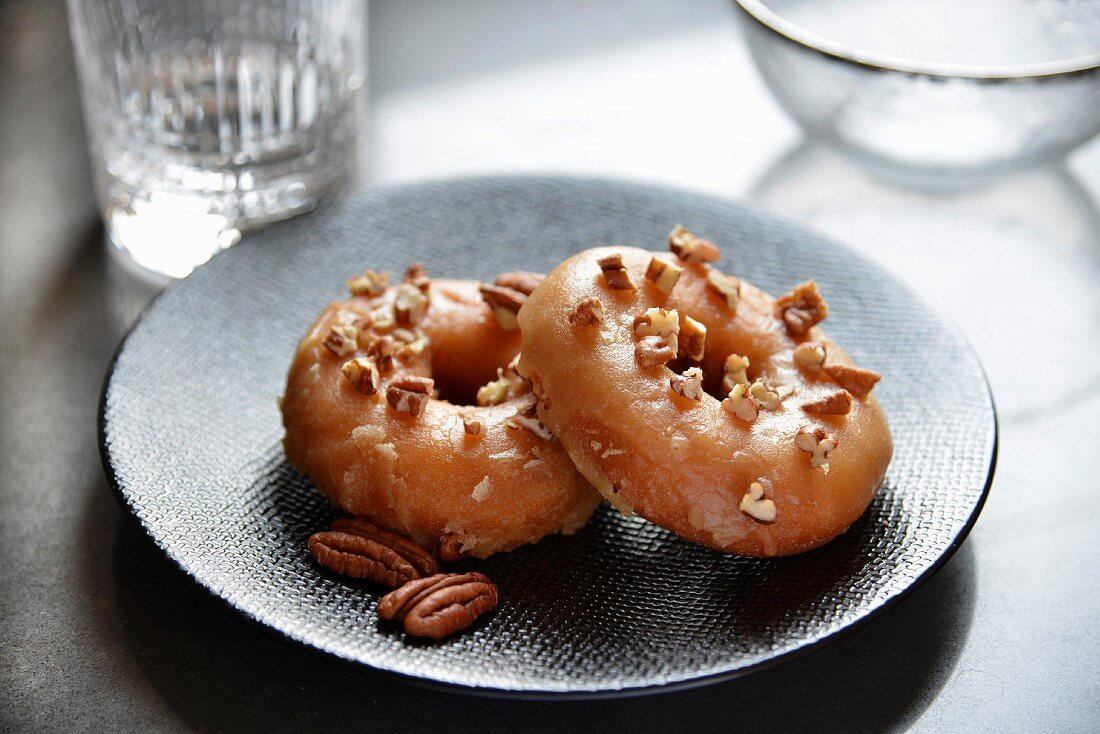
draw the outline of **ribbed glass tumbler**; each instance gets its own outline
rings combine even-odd
[[[252,229],[312,208],[319,200],[349,187],[359,169],[359,132],[364,116],[366,69],[366,0],[67,0],[98,200],[110,241],[144,270],[180,278]]]

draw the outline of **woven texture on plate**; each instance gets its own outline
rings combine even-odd
[[[478,178],[375,190],[251,237],[167,292],[153,305],[121,349],[105,392],[101,427],[105,464],[121,500],[174,562],[231,606],[297,640],[370,666],[436,682],[523,692],[606,692],[736,674],[820,641],[877,611],[954,550],[982,504],[995,448],[994,412],[980,366],[964,341],[920,300],[875,265],[817,236],[750,208],[695,194],[617,182],[555,178]],[[662,248],[669,228],[680,222],[723,245],[722,267],[776,294],[811,276],[818,281],[830,304],[829,330],[859,363],[886,375],[876,392],[890,420],[896,451],[882,492],[848,532],[819,550],[791,558],[763,560],[727,556],[689,544],[652,525],[602,506],[586,529],[571,538],[556,537],[476,565],[500,584],[504,602],[486,624],[442,644],[413,644],[375,620],[378,589],[332,576],[311,563],[305,540],[337,515],[284,460],[277,403],[295,344],[324,304],[343,295],[345,278],[367,267],[401,272],[412,261],[424,261],[433,275],[487,279],[507,270],[548,270],[572,252],[602,243]]]

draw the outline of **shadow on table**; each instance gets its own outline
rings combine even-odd
[[[653,730],[730,731],[746,727],[784,731],[901,728],[916,720],[947,681],[965,641],[972,617],[976,583],[973,553],[968,545],[922,588],[877,619],[824,648],[746,678],[690,690],[622,700],[556,702],[489,699],[427,689],[405,683],[286,640],[236,615],[168,564],[136,527],[125,521],[118,530],[113,562],[117,616],[130,652],[153,688],[186,724],[200,730],[322,730],[353,726],[377,730],[518,731],[575,731],[612,723],[615,729],[645,731]]]
[[[798,219],[870,257],[940,304],[964,331],[985,366],[1004,425],[1036,419],[1058,407],[1073,405],[1100,391],[1100,322],[1092,316],[1100,311],[1100,215],[1096,201],[1061,161],[968,184],[944,178],[939,186],[905,184],[871,171],[824,144],[806,140],[775,162],[754,185],[749,197],[777,212]],[[1017,367],[1020,343],[1051,364],[1060,364],[1058,385],[1036,392],[1032,375]]]

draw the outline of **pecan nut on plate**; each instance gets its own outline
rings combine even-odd
[[[308,541],[309,550],[318,563],[338,573],[357,578],[365,578],[390,588],[396,588],[410,581],[440,573],[440,568],[434,557],[414,542],[397,534],[377,527],[360,518],[340,518],[333,523],[330,530],[314,534]]]
[[[481,616],[490,611],[497,605],[499,597],[497,587],[483,574],[472,572],[461,574],[439,574],[410,582],[383,597],[378,606],[378,616],[385,621],[402,621],[405,632],[411,636],[440,640],[471,625]]]

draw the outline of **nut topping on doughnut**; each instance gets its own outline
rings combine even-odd
[[[814,370],[818,369],[824,364],[826,357],[826,348],[824,343],[820,342],[803,342],[796,347],[793,353],[794,361],[801,366]]]
[[[400,348],[399,344],[396,339],[388,335],[383,335],[371,341],[367,348],[367,353],[374,361],[380,373],[384,375],[391,373],[395,369],[394,358]]]
[[[882,377],[873,371],[842,364],[829,364],[822,369],[839,385],[847,390],[853,395],[859,398],[863,398],[867,396]]]
[[[742,512],[763,523],[773,523],[777,518],[777,510],[773,501],[764,497],[764,487],[758,482],[752,482],[739,504],[739,508]]]
[[[629,272],[624,266],[621,254],[617,253],[600,258],[597,262],[601,269],[608,287],[614,290],[624,290],[631,291],[636,290]]]
[[[803,404],[802,408],[804,412],[812,414],[837,415],[845,415],[849,413],[852,405],[852,395],[846,390],[841,389],[818,400]]]
[[[723,273],[715,269],[709,269],[706,280],[708,288],[723,298],[727,306],[731,311],[736,312],[740,298],[741,284],[740,279]]]
[[[748,386],[743,383],[735,383],[723,404],[727,410],[738,418],[747,422],[752,422],[757,418],[759,409],[755,399],[749,393]]]
[[[524,293],[511,288],[492,285],[481,285],[479,289],[483,299],[490,307],[499,327],[506,331],[515,331],[518,327],[517,314],[528,298]]]
[[[417,337],[411,342],[404,345],[399,348],[396,354],[397,358],[406,364],[411,364],[428,348],[429,342],[426,336],[421,335]]]
[[[829,455],[838,445],[836,438],[819,426],[803,426],[796,435],[794,440],[798,449],[811,454],[811,466],[815,468],[822,467],[827,473]]]
[[[480,617],[494,608],[498,604],[499,594],[496,586],[483,574],[472,572],[463,574],[440,574],[411,582],[384,596],[376,609],[380,618],[387,621],[403,621],[403,630],[411,636],[439,640],[468,627]]]
[[[453,563],[462,559],[466,554],[463,549],[465,542],[464,534],[460,532],[448,532],[440,537],[435,550],[435,554],[443,563]]]
[[[543,274],[530,272],[521,271],[501,274],[493,281],[496,286],[507,288],[517,291],[525,295],[530,295],[545,277]]]
[[[682,355],[693,361],[702,361],[704,355],[707,331],[704,325],[685,314],[682,318],[682,323],[679,334],[678,354]]]
[[[672,252],[685,262],[704,263],[712,262],[720,259],[721,253],[718,247],[712,242],[696,235],[680,225],[676,225],[669,235],[669,245]]]
[[[749,391],[752,397],[757,403],[761,407],[768,410],[777,410],[781,404],[781,398],[780,393],[769,384],[761,379],[757,379],[750,387]]]
[[[476,398],[478,406],[488,406],[500,404],[507,399],[510,386],[510,382],[504,378],[499,378],[479,388]]]
[[[408,268],[402,281],[408,283],[414,286],[423,293],[427,293],[430,287],[430,279],[427,274],[426,268],[423,263],[413,263]]]
[[[428,298],[418,286],[410,282],[404,282],[397,287],[394,303],[394,318],[397,325],[407,327],[416,325],[426,312],[429,302]]]
[[[355,327],[358,333],[367,334],[372,328],[374,321],[374,317],[370,314],[358,316],[352,323],[352,326]]]
[[[676,358],[676,353],[663,338],[656,336],[648,336],[641,339],[635,346],[635,354],[638,364],[644,368],[650,368],[662,365]]]
[[[363,274],[352,277],[347,282],[348,289],[352,296],[360,296],[377,297],[383,293],[389,282],[389,274],[384,272],[379,273],[371,270],[366,270]]]
[[[356,351],[358,347],[357,341],[358,333],[354,326],[340,324],[336,324],[330,329],[323,342],[324,346],[331,352],[339,357],[346,356]]]
[[[811,280],[797,285],[792,291],[778,298],[775,305],[777,314],[784,322],[789,332],[795,335],[800,335],[805,333],[813,326],[827,317],[829,308],[821,295],[815,282]]]
[[[482,434],[485,429],[485,424],[482,418],[469,414],[465,414],[462,418],[464,430],[466,434],[476,436]]]
[[[701,369],[697,367],[687,368],[682,375],[673,373],[670,378],[670,387],[676,393],[684,397],[697,401],[701,400],[704,394],[702,383],[703,381],[703,373]]]
[[[479,388],[476,398],[478,406],[489,406],[499,404],[510,398],[525,394],[529,388],[529,384],[515,369],[515,358],[506,369],[497,368],[497,379]]]
[[[519,411],[505,422],[505,427],[513,429],[524,428],[530,431],[540,438],[547,440],[553,439],[553,434],[538,420],[535,402],[531,404]]]
[[[380,379],[379,372],[373,361],[363,357],[358,357],[343,363],[342,372],[356,390],[366,395],[375,395],[378,391]]]
[[[569,313],[567,317],[569,323],[575,326],[585,326],[602,324],[605,318],[605,311],[602,303],[598,297],[588,297],[581,300]]]
[[[415,332],[406,328],[395,328],[391,334],[392,338],[405,344],[409,344],[416,340],[417,336]]]
[[[434,380],[429,378],[413,376],[406,376],[394,380],[387,389],[386,398],[390,406],[396,411],[405,413],[414,417],[418,417],[423,414],[434,387]]]
[[[662,308],[653,307],[648,309],[642,314],[635,316],[633,323],[633,331],[636,338],[651,336],[660,336],[666,341],[675,354],[679,352],[678,335],[680,331],[680,321],[678,312],[674,310],[666,310]]]
[[[471,496],[475,501],[480,502],[484,500],[489,494],[491,490],[490,483],[490,477],[487,475],[472,489]]]
[[[723,368],[722,391],[725,395],[733,390],[734,386],[738,384],[749,386],[749,381],[747,375],[747,369],[750,363],[748,358],[731,352],[726,359]]]
[[[667,295],[672,291],[678,280],[683,269],[679,265],[658,256],[653,256],[650,261],[645,274],[645,278],[654,284],[657,289]]]
[[[386,333],[393,330],[396,326],[396,322],[393,313],[385,311],[377,311],[372,314],[373,323],[371,329],[378,333]]]
[[[365,578],[392,588],[401,586],[409,581],[439,573],[439,565],[428,552],[410,540],[395,533],[379,528],[364,520],[356,518],[340,518],[333,523],[330,530],[312,535],[308,542],[309,550],[318,563],[338,573],[358,578]]]

